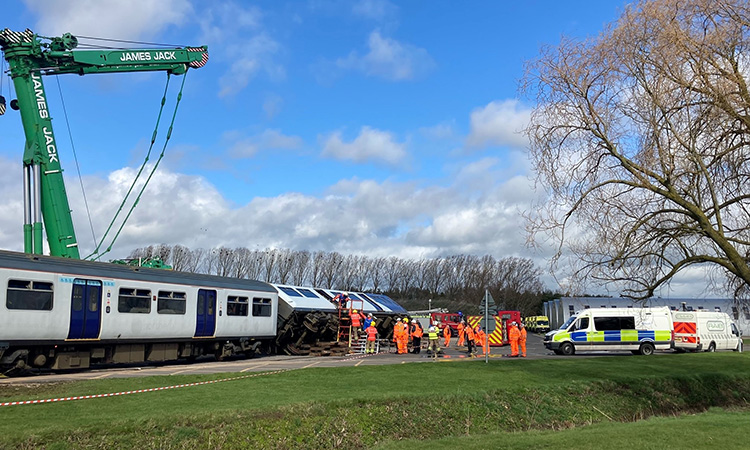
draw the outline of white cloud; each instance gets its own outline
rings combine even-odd
[[[219,98],[229,98],[245,88],[258,74],[264,74],[273,81],[283,80],[286,76],[286,71],[283,65],[277,62],[277,56],[283,46],[264,28],[262,11],[258,7],[240,2],[229,2],[211,2],[197,14],[197,20],[201,30],[200,42],[208,44],[214,59],[225,63],[230,67],[219,79]]]
[[[390,133],[365,126],[360,130],[360,134],[350,143],[344,142],[340,132],[335,132],[322,139],[323,150],[321,155],[342,160],[350,160],[359,163],[370,161],[381,161],[390,165],[396,165],[402,163],[407,157],[406,145],[395,141],[395,137]]]
[[[443,122],[436,125],[429,127],[423,127],[419,129],[420,133],[425,136],[431,139],[435,140],[439,140],[448,139],[454,136],[454,122]]]
[[[378,29],[370,34],[368,41],[368,53],[362,56],[353,51],[345,58],[341,58],[336,61],[336,66],[342,69],[359,71],[369,76],[378,77],[392,81],[400,81],[409,80],[421,77],[428,73],[435,67],[435,63],[426,50],[409,44],[401,43],[393,39],[383,37]]]
[[[527,138],[522,134],[522,130],[528,125],[531,110],[523,108],[517,100],[507,100],[503,101],[493,101],[483,108],[477,108],[470,114],[470,133],[467,139],[467,145],[471,147],[481,147],[491,145],[509,146],[519,148],[525,148],[529,145]]]
[[[303,140],[297,136],[289,136],[276,129],[267,129],[261,133],[253,136],[247,137],[242,133],[238,131],[233,131],[225,132],[222,138],[223,141],[228,143],[229,147],[228,154],[234,158],[248,158],[253,156],[259,151],[266,149],[284,149],[291,150],[300,148],[303,144]]]
[[[227,97],[235,94],[245,88],[261,70],[272,80],[281,80],[285,78],[286,74],[285,68],[273,60],[274,56],[280,49],[280,44],[263,32],[249,39],[242,39],[239,43],[231,45],[227,48],[227,53],[232,62],[228,71],[219,80],[220,89],[218,97]]]
[[[45,0],[24,0],[28,8],[39,17],[35,32],[46,35],[57,36],[67,32],[77,35],[108,38],[137,40],[156,36],[170,25],[181,25],[193,11],[189,0],[132,0],[125,2],[118,0],[87,0],[67,1]]]
[[[432,257],[459,254],[491,255],[497,258],[516,256],[531,258],[542,268],[546,263],[523,246],[522,225],[518,211],[525,208],[533,194],[527,178],[519,177],[487,187],[481,197],[469,198],[454,186],[433,186],[421,187],[414,183],[378,182],[372,180],[344,179],[333,185],[321,196],[287,193],[272,197],[256,197],[239,207],[233,206],[204,177],[187,175],[160,169],[147,188],[145,193],[115,245],[113,252],[104,256],[104,260],[126,256],[134,248],[160,243],[184,245],[194,249],[215,247],[282,248],[333,251],[349,254],[411,258]],[[134,167],[111,172],[106,178],[91,176],[84,177],[94,227],[99,240],[137,171]],[[18,164],[0,157],[0,197],[4,214],[0,216],[0,248],[22,251],[22,206],[19,191],[21,180]],[[94,247],[77,181],[71,178],[68,191],[81,252],[86,256]],[[706,294],[704,272],[692,268],[663,290],[662,295],[695,297]],[[492,161],[480,160],[467,169],[467,173],[481,173],[483,166],[492,171]]]

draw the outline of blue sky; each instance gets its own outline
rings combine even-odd
[[[623,11],[624,1],[476,1],[472,2],[359,0],[259,1],[83,1],[28,0],[6,4],[3,27],[56,37],[67,31],[75,35],[186,45],[208,45],[211,59],[204,68],[189,71],[174,130],[164,160],[111,255],[123,256],[135,247],[156,243],[204,247],[288,248],[411,258],[443,256],[462,253],[531,257],[543,268],[550,251],[526,249],[522,213],[539,193],[534,190],[522,130],[533,105],[519,96],[518,85],[526,61],[535,57],[542,45],[555,45],[563,35],[580,38],[597,35]],[[86,252],[100,238],[146,153],[167,76],[156,73],[46,77],[45,81],[80,247]],[[0,195],[5,213],[0,218],[0,248],[22,251],[21,156],[24,143],[19,115],[11,110],[0,119]],[[180,77],[173,79],[165,115],[171,114]],[[78,177],[65,121],[69,121],[82,179]],[[79,185],[83,181],[94,230],[90,226]],[[13,98],[8,77],[3,78],[2,95]],[[155,151],[160,151],[167,124],[163,124]],[[672,293],[686,295],[676,282]]]

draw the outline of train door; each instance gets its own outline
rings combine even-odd
[[[101,325],[101,309],[102,281],[96,280],[74,279],[71,300],[71,306],[70,325],[68,339],[98,339]]]
[[[215,290],[209,290],[199,289],[197,302],[196,325],[195,337],[209,337],[214,335],[216,319],[216,306],[217,294]]]

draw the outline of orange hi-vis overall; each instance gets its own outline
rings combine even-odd
[[[375,353],[375,346],[377,334],[378,332],[376,327],[371,324],[366,330],[367,338],[366,349],[366,353]]]
[[[486,352],[486,335],[484,331],[483,330],[479,330],[475,332],[475,338],[476,344],[480,349],[481,347],[481,353],[479,354],[484,355]]]
[[[511,347],[511,356],[518,356],[519,352],[518,345],[519,345],[520,333],[516,326],[511,326],[509,332],[509,339]]]
[[[522,357],[526,357],[526,347],[527,333],[525,327],[520,329],[519,335],[519,339],[520,351]]]
[[[446,324],[443,330],[444,342],[444,347],[448,348],[450,343],[451,333],[451,329],[449,328],[451,327]]]
[[[457,327],[458,337],[457,346],[460,346],[464,345],[465,341],[464,329],[464,325],[463,323],[459,323]]]
[[[397,345],[397,354],[403,354],[407,353],[408,332],[406,324],[398,321],[394,327],[394,339]]]

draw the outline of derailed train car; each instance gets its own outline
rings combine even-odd
[[[394,319],[398,317],[406,317],[407,311],[387,296],[380,294],[356,292],[346,292],[349,301],[342,310],[334,301],[337,295],[345,292],[336,290],[286,285],[274,284],[279,293],[279,313],[278,324],[279,328],[276,340],[277,351],[292,355],[327,354],[349,348],[348,339],[342,339],[342,329],[347,327],[348,310],[355,309],[365,314],[373,314],[381,338],[387,339],[391,337]]]
[[[336,342],[339,330],[339,309],[330,301],[338,292],[326,290],[273,285],[257,281],[148,268],[0,251],[0,371],[35,368],[62,369],[88,368],[93,364],[155,362],[211,356],[220,359],[235,355],[265,353],[310,354],[310,348],[322,342]],[[353,305],[378,316],[383,337],[390,319],[407,312],[387,297],[374,294],[350,293]]]

